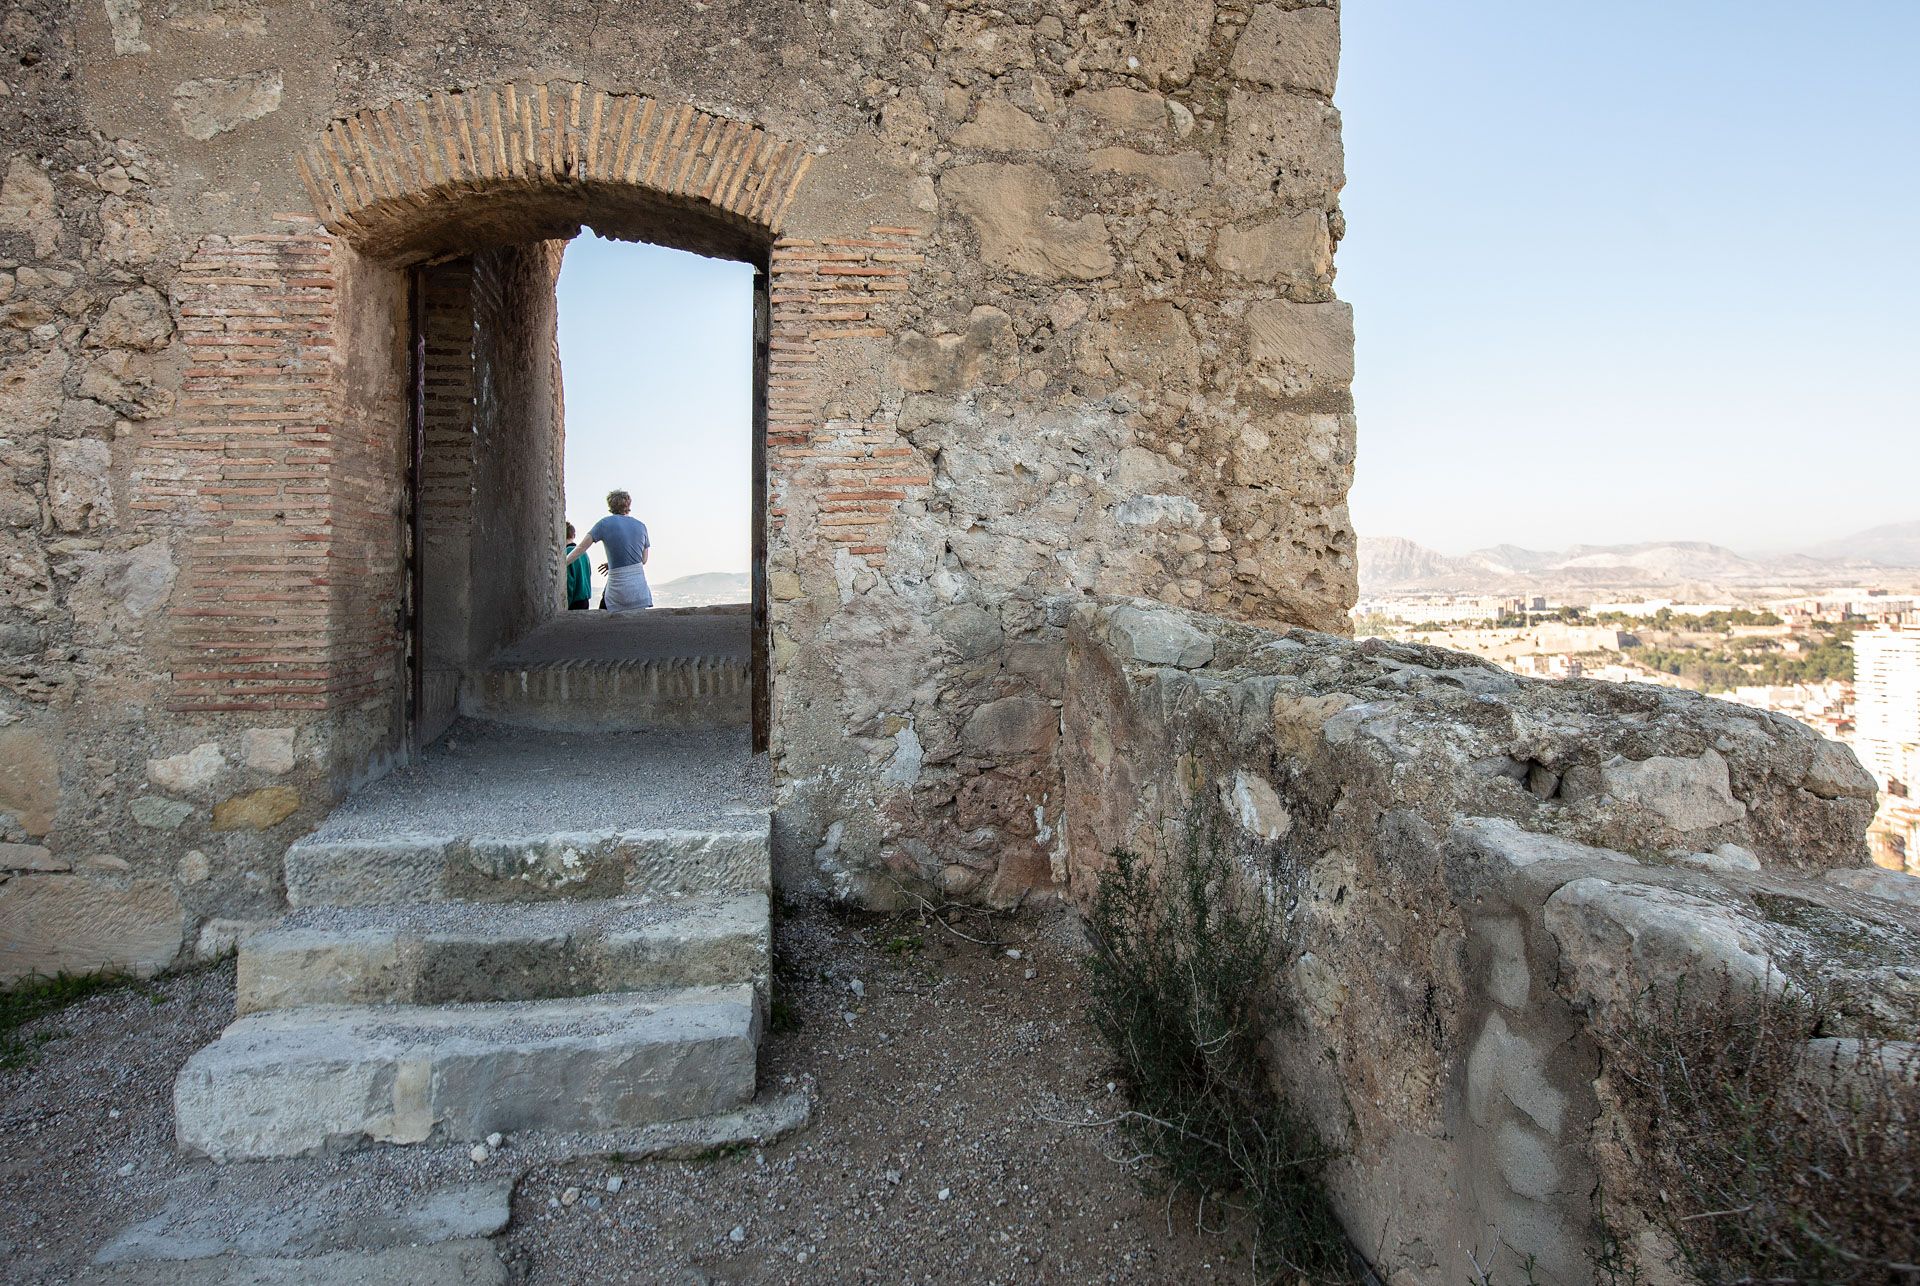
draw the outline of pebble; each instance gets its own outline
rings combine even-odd
[[[473,1162],[477,1164],[485,1162],[489,1158],[490,1154],[488,1146],[484,1144],[477,1144],[471,1149],[470,1156]]]
[[[497,1131],[489,1134],[485,1140],[486,1145],[488,1148],[497,1150],[501,1147],[504,1141],[503,1135]]]
[[[1005,954],[1009,959],[1018,960],[1023,957],[1022,950],[1011,948],[1006,950]]]
[[[121,1111],[116,1108],[111,1108],[107,1114],[110,1119],[118,1120],[121,1116]]]
[[[613,1175],[607,1178],[605,1182],[605,1190],[611,1194],[617,1194],[624,1185],[623,1176]]]
[[[848,985],[851,992],[858,998],[864,999],[866,992],[865,983],[861,980],[857,978],[850,980]]]
[[[950,1197],[952,1191],[948,1188],[941,1188],[937,1194],[937,1199],[942,1202],[947,1201]]]
[[[736,1225],[728,1235],[730,1241],[737,1244],[745,1242],[746,1236],[744,1226]]]
[[[1037,971],[1033,968],[1029,968],[1024,971],[1024,979],[1029,980],[1034,980],[1037,976]]]
[[[131,1161],[120,1166],[117,1172],[120,1177],[124,1178],[132,1176],[135,1170],[135,1165]]]
[[[560,1199],[562,1205],[570,1207],[577,1203],[581,1195],[579,1187],[571,1186],[562,1191]]]

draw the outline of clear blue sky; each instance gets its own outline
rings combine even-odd
[[[1912,0],[1617,0],[1603,5],[1547,0],[1354,0],[1343,6],[1342,107],[1349,174],[1337,289],[1357,310],[1359,453],[1353,515],[1362,534],[1406,536],[1453,553],[1504,539],[1531,546],[1692,537],[1758,550],[1792,547],[1880,523],[1920,519],[1920,166],[1920,4]]]
[[[647,574],[654,585],[701,572],[746,572],[750,563],[752,342],[751,267],[642,244],[607,241],[584,231],[566,250],[559,287],[560,336],[567,423],[565,477],[567,517],[582,531],[605,512],[604,495],[619,486],[633,493],[635,515],[647,523],[653,546]]]
[[[1540,547],[1653,539],[1706,539],[1757,552],[1795,547],[1920,514],[1920,0],[1616,0],[1604,5],[1552,0],[1349,0],[1338,102],[1344,112],[1349,181],[1337,289],[1357,310],[1359,453],[1352,514],[1362,534],[1406,536],[1450,552],[1505,541]],[[653,580],[748,565],[750,273],[744,266],[581,236],[568,251],[561,283],[561,336],[569,416],[568,515],[595,518],[608,485],[628,485],[656,540]]]

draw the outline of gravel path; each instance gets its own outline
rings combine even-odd
[[[314,841],[363,840],[410,834],[503,837],[541,836],[563,832],[681,828],[698,829],[740,821],[742,811],[771,807],[770,775],[765,756],[752,754],[748,729],[622,732],[548,732],[462,720],[417,762],[397,770],[349,796],[311,837]]]
[[[998,926],[1020,958],[964,941],[940,927],[808,907],[787,914],[777,929],[779,1020],[766,1045],[761,1083],[775,1089],[811,1083],[817,1098],[813,1125],[780,1144],[697,1162],[556,1162],[536,1137],[512,1138],[490,1162],[476,1166],[463,1146],[379,1149],[298,1161],[219,1167],[174,1152],[169,1094],[178,1067],[228,1021],[233,1001],[231,964],[89,999],[28,1029],[50,1035],[33,1067],[0,1073],[0,1250],[11,1282],[80,1281],[92,1254],[124,1228],[171,1201],[286,1200],[292,1212],[344,1225],[400,1210],[427,1188],[476,1182],[524,1169],[501,1253],[526,1283],[875,1281],[894,1282],[1160,1282],[1246,1279],[1233,1236],[1196,1233],[1191,1206],[1144,1193],[1109,1128],[1062,1125],[1112,1116],[1104,1061],[1082,1016],[1082,988],[1064,920],[1023,920]]]

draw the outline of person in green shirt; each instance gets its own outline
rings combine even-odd
[[[592,590],[590,563],[586,558],[566,562],[566,594],[568,610],[585,610],[589,608]],[[575,548],[575,528],[569,521],[565,526],[566,542],[566,554],[570,556]]]

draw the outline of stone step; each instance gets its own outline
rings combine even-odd
[[[223,1161],[293,1156],[369,1145],[478,1140],[491,1133],[599,1131],[702,1116],[738,1107],[753,1099],[760,1011],[753,987],[742,985],[498,1004],[307,1008],[258,1013],[236,1020],[215,1043],[192,1055],[175,1083],[176,1136],[182,1149]]]
[[[577,660],[519,665],[501,664],[469,675],[462,684],[460,708],[464,716],[512,726],[561,731],[575,730],[745,727],[751,720],[751,682],[749,664],[741,658],[694,656],[633,660]]]
[[[751,982],[764,994],[769,960],[769,895],[757,891],[740,894],[529,903],[428,902],[370,907],[317,907],[295,911],[274,928],[245,938],[238,953],[238,1013],[318,1005],[399,1004],[425,1005],[539,999],[676,987]]]
[[[618,896],[760,892],[770,889],[771,852],[767,814],[742,809],[741,819],[719,827],[566,833],[535,836],[393,835],[356,839],[300,839],[288,849],[285,860],[287,896],[293,908],[447,901],[491,902],[613,898]]]

